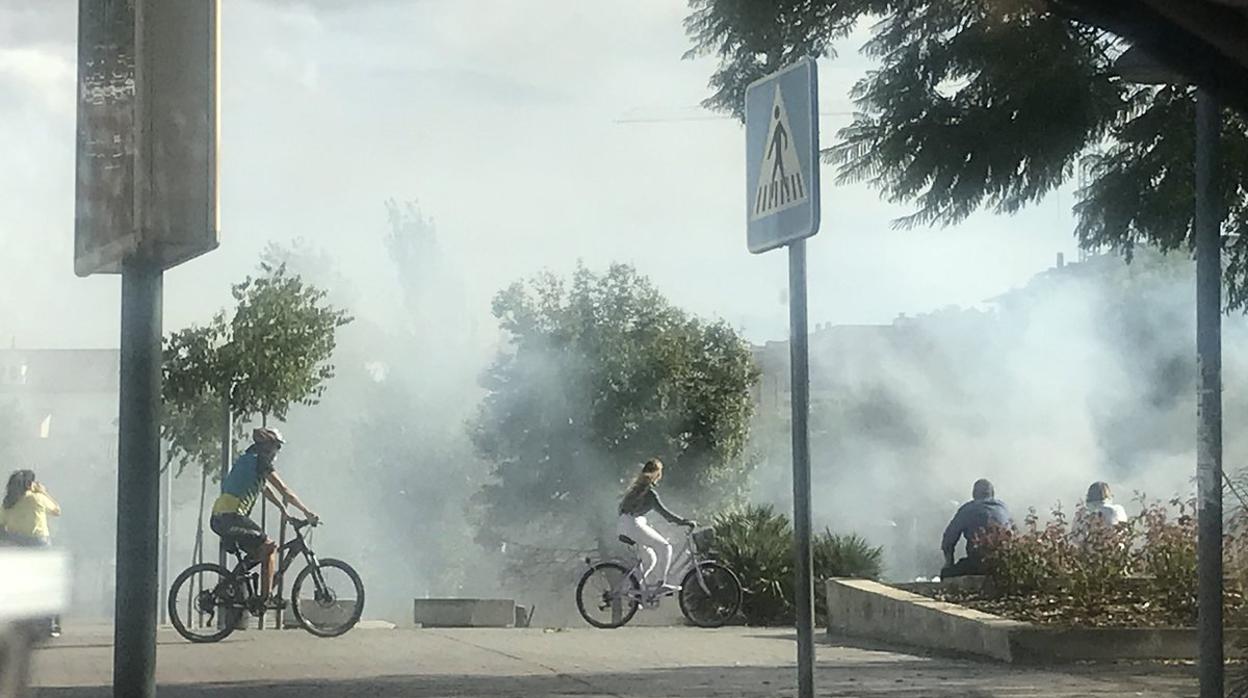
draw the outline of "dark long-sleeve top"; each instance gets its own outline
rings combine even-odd
[[[675,514],[666,508],[659,497],[656,488],[651,483],[641,487],[631,488],[625,495],[619,507],[619,514],[636,517],[643,516],[652,511],[656,511],[668,521],[674,524],[684,524],[687,520]]]

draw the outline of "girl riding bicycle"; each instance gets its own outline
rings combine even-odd
[[[652,573],[658,569],[662,579],[655,585],[660,591],[670,592],[679,591],[680,587],[669,582],[668,578],[673,552],[671,544],[648,523],[646,515],[655,510],[669,522],[678,525],[693,527],[696,523],[673,513],[664,506],[655,488],[663,475],[663,463],[656,458],[646,462],[637,478],[624,495],[619,508],[618,533],[640,545],[645,560],[644,579],[648,584]]]

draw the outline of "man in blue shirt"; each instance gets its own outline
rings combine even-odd
[[[945,566],[941,573],[942,578],[959,576],[984,574],[983,559],[978,540],[983,534],[995,528],[1013,529],[1013,522],[1005,504],[996,498],[993,484],[986,479],[979,479],[973,485],[972,500],[962,505],[958,510],[944,532],[941,545],[945,560]],[[964,537],[966,541],[966,557],[954,564],[956,544]]]
[[[260,597],[262,603],[278,605],[270,596],[276,570],[276,557],[277,545],[250,516],[252,508],[261,495],[276,505],[282,516],[287,516],[286,502],[302,511],[313,524],[319,519],[298,497],[275,472],[274,462],[285,441],[277,429],[259,428],[253,431],[253,443],[234,463],[222,484],[222,492],[213,505],[210,527],[223,541],[240,547],[249,557],[261,559],[262,565]]]

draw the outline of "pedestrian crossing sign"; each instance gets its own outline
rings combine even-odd
[[[820,213],[819,196],[817,84],[815,60],[807,58],[751,84],[746,93],[747,187],[747,241],[750,252],[760,253],[815,234],[818,230]]]

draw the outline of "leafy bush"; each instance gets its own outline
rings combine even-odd
[[[745,589],[742,611],[746,624],[771,625],[793,623],[796,613],[794,603],[795,564],[793,529],[789,519],[769,506],[749,506],[739,511],[719,516],[713,522],[716,535],[711,553],[738,573]],[[882,548],[874,547],[857,535],[838,535],[826,530],[812,539],[813,575],[817,589],[829,577],[850,577],[877,578],[881,571]],[[816,593],[816,613],[821,619],[825,613],[822,594]]]
[[[741,511],[719,516],[714,520],[715,538],[712,554],[737,572],[746,591],[743,601],[742,612],[748,624],[768,624],[782,621],[786,614],[792,615],[792,579],[793,575],[792,530],[788,518],[776,512],[770,507],[748,507]]]
[[[1070,547],[1066,562],[1066,586],[1076,606],[1091,614],[1100,613],[1113,606],[1128,590],[1123,581],[1132,574],[1136,552],[1131,544],[1135,537],[1135,521],[1128,521],[1112,527],[1090,519],[1082,506],[1076,511],[1076,521],[1085,522],[1081,528],[1077,527],[1069,538]]]
[[[985,555],[985,563],[998,591],[1007,595],[1026,595],[1038,593],[1048,587],[1060,574],[1069,553],[1067,544],[1065,519],[1059,510],[1054,513],[1054,519],[1041,529],[1036,511],[1031,510],[1025,519],[1022,531],[1018,534],[1005,529],[996,529],[982,536],[979,542]]]
[[[1020,531],[998,531],[983,538],[985,558],[996,596],[986,604],[972,604],[984,609],[1034,621],[1102,625],[1147,625],[1190,626],[1196,622],[1197,561],[1196,556],[1196,524],[1191,503],[1175,499],[1167,504],[1155,502],[1144,505],[1140,516],[1112,528],[1088,517],[1082,506],[1076,512],[1073,528],[1060,510],[1054,511],[1051,520],[1041,527],[1035,511],[1031,511]],[[1228,538],[1227,570],[1233,580],[1244,571],[1240,562],[1248,556]],[[1227,614],[1241,613],[1243,595],[1233,583],[1227,594]]]
[[[1150,590],[1154,598],[1178,615],[1188,618],[1195,623],[1197,607],[1197,527],[1195,517],[1189,514],[1191,503],[1174,500],[1171,504],[1177,508],[1177,516],[1172,521],[1166,508],[1156,504],[1145,509],[1140,518],[1143,525],[1143,544],[1139,554],[1140,572],[1150,578]]]
[[[823,533],[816,535],[812,541],[813,568],[815,577],[822,579],[837,577],[848,577],[868,579],[878,578],[882,570],[882,547],[872,546],[864,539],[856,534],[839,535],[826,529]]]

